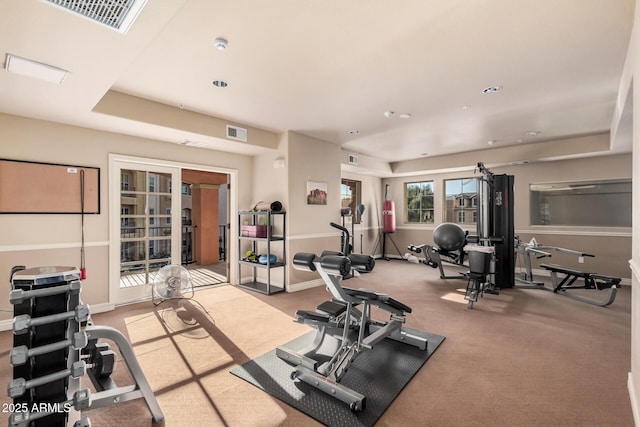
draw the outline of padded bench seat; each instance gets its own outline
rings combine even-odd
[[[385,305],[395,310],[410,314],[413,310],[408,306],[393,298],[388,295],[362,289],[356,289],[343,287],[343,288],[347,294],[361,299],[365,299],[381,308],[385,308]]]
[[[330,321],[331,317],[327,314],[304,310],[297,310],[296,315],[299,320],[306,320],[320,322],[326,322]]]

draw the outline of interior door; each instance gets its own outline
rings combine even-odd
[[[165,265],[172,264],[180,265],[181,248],[180,169],[175,167],[123,160],[114,160],[110,167],[111,176],[110,209],[110,301],[115,304],[134,301],[150,297],[156,272]]]

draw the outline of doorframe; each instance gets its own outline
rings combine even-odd
[[[153,166],[177,168],[181,176],[182,169],[188,169],[227,174],[228,178],[228,209],[229,215],[227,219],[230,224],[227,262],[227,266],[237,264],[237,239],[229,238],[238,234],[236,221],[229,221],[238,214],[238,197],[237,192],[238,170],[221,167],[133,156],[110,153],[108,157],[109,167],[109,255],[108,266],[109,276],[108,280],[109,302],[115,305],[126,304],[143,300],[151,299],[151,293],[146,297],[129,301],[116,301],[115,288],[119,288],[120,282],[120,215],[119,208],[120,186],[120,175],[115,173],[117,163],[129,163],[133,169],[138,165],[146,167]],[[235,270],[227,267],[229,271],[227,276],[229,283],[234,284],[237,280]],[[180,186],[174,183],[173,188],[178,190],[178,198]],[[175,214],[181,219],[180,208]],[[177,227],[179,233],[181,228]]]

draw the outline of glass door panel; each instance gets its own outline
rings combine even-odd
[[[179,212],[180,195],[174,198],[172,194],[172,182],[179,179],[179,170],[175,168],[142,164],[115,163],[115,168],[119,171],[113,175],[121,177],[116,196],[114,189],[112,196],[118,204],[116,212],[119,212],[119,231],[117,235],[119,251],[117,260],[114,252],[111,256],[112,272],[116,273],[117,283],[111,282],[111,302],[126,302],[150,296],[152,283],[156,272],[165,265],[180,263],[179,243],[181,229],[173,224],[179,224],[179,218],[172,219],[173,212]],[[173,239],[177,239],[177,244],[172,244]],[[175,247],[179,248],[174,255]]]

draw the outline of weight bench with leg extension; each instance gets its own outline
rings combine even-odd
[[[385,338],[394,339],[424,350],[428,347],[426,339],[405,331],[402,326],[405,320],[404,315],[411,312],[411,308],[384,294],[367,290],[343,288],[338,281],[352,268],[350,258],[339,256],[331,256],[319,257],[314,254],[301,253],[294,255],[293,264],[294,268],[307,271],[318,271],[334,299],[317,306],[321,313],[297,311],[298,322],[313,324],[318,329],[313,343],[302,351],[296,352],[284,347],[277,347],[276,354],[282,359],[294,365],[295,369],[290,376],[293,380],[298,379],[348,404],[350,409],[356,413],[365,409],[365,396],[338,383],[362,350],[370,349]],[[340,345],[327,362],[320,365],[314,357],[328,333],[340,341]],[[371,305],[391,313],[389,322],[376,321],[371,318]]]
[[[618,287],[620,286],[621,278],[600,275],[593,273],[563,267],[553,264],[540,264],[540,267],[550,271],[553,287],[551,290],[555,293],[566,296],[581,301],[603,307],[607,306],[614,302]],[[607,295],[603,301],[596,300],[584,297],[580,295],[570,293],[569,291],[578,289],[586,289],[603,290],[608,289]],[[585,285],[574,285],[578,279],[583,279]],[[564,276],[562,278],[558,277],[560,273]]]

